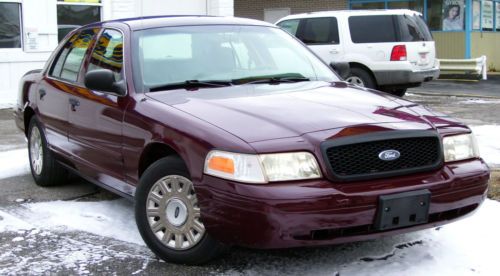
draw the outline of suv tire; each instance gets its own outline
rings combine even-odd
[[[135,196],[135,218],[141,236],[150,249],[159,257],[168,262],[191,265],[202,264],[218,256],[225,251],[226,246],[213,238],[207,233],[200,219],[200,211],[194,187],[185,164],[178,156],[167,156],[155,162],[145,171],[140,180]]]
[[[356,67],[352,67],[350,71],[350,75],[346,78],[346,81],[350,83],[358,86],[363,87],[374,89],[376,88],[376,85],[374,80],[370,74],[370,73],[363,69]]]

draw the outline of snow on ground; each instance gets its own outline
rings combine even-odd
[[[16,105],[17,99],[16,100],[17,94],[9,93],[0,93],[1,97],[0,98],[0,109],[11,108],[12,108]]]
[[[468,99],[464,101],[460,101],[459,104],[499,104],[500,102],[500,100],[496,100],[488,99],[489,100],[481,99]]]
[[[500,167],[500,125],[482,125],[480,126],[470,126],[473,132],[477,139],[478,144],[481,157],[492,167]]]
[[[6,151],[0,152],[0,179],[26,174],[30,171],[29,165],[28,154],[27,149],[19,149],[17,150]]]

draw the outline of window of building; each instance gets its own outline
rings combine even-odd
[[[95,22],[101,21],[101,7],[102,5],[100,0],[58,0],[57,7],[58,40],[61,41],[68,33],[77,28],[81,26]]]
[[[50,75],[54,77],[74,82],[78,81],[78,76],[85,54],[98,30],[99,29],[87,29],[78,34],[73,35],[66,43],[62,50],[60,52],[51,70]]]
[[[304,43],[309,44],[339,44],[339,36],[337,19],[334,17],[329,17],[325,18],[309,18],[304,20],[302,24],[304,24],[298,36]]]
[[[381,2],[351,2],[351,9],[356,10],[363,9],[383,9],[385,8],[385,4],[384,1],[379,1]]]
[[[395,24],[394,20],[397,20],[397,17],[390,15],[371,15],[369,16],[350,16],[348,20],[351,38],[354,43],[374,43],[393,42],[397,42],[398,40],[395,28]],[[374,30],[381,30],[379,31],[372,31]]]
[[[21,4],[18,3],[0,2],[0,48],[21,48],[21,40],[22,42],[21,33]]]
[[[92,53],[88,71],[99,69],[108,69],[114,72],[115,76],[115,80],[120,81],[123,77],[122,78],[123,56],[123,37],[122,33],[116,30],[108,29],[103,31],[103,32],[97,41],[96,45]]]

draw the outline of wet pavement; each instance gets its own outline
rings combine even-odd
[[[21,175],[0,179],[0,268],[0,275],[46,274],[63,275],[75,274],[144,275],[156,274],[175,275],[228,274],[264,275],[287,274],[323,274],[338,275],[343,271],[349,271],[351,264],[362,266],[364,262],[393,258],[413,262],[410,257],[411,248],[426,246],[433,240],[422,236],[421,232],[413,233],[364,242],[353,243],[336,246],[279,250],[255,250],[240,248],[233,248],[221,258],[207,265],[190,267],[170,264],[160,261],[143,244],[123,241],[110,235],[105,236],[64,226],[70,223],[62,223],[60,227],[43,227],[43,219],[34,221],[28,204],[56,201],[87,202],[103,202],[116,200],[118,197],[74,176],[66,186],[46,188],[37,187],[27,171]],[[471,97],[441,96],[437,94],[430,96],[410,92],[406,98],[429,106],[434,109],[451,115],[473,125],[500,125],[500,99],[494,99]],[[23,134],[19,133],[15,127],[10,110],[0,110],[0,152],[24,148],[26,144]],[[121,207],[127,212],[131,212],[134,203],[123,201]],[[12,228],[2,229],[2,225],[17,225]],[[74,218],[69,214],[67,220],[77,219],[76,214]],[[130,216],[130,222],[132,226],[134,218]]]

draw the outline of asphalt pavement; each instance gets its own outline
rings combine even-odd
[[[500,98],[500,75],[490,75],[487,80],[437,80],[425,83],[423,83],[421,87],[412,88],[407,91],[410,93],[417,93],[422,95],[445,96],[460,96],[469,97],[492,98]]]

